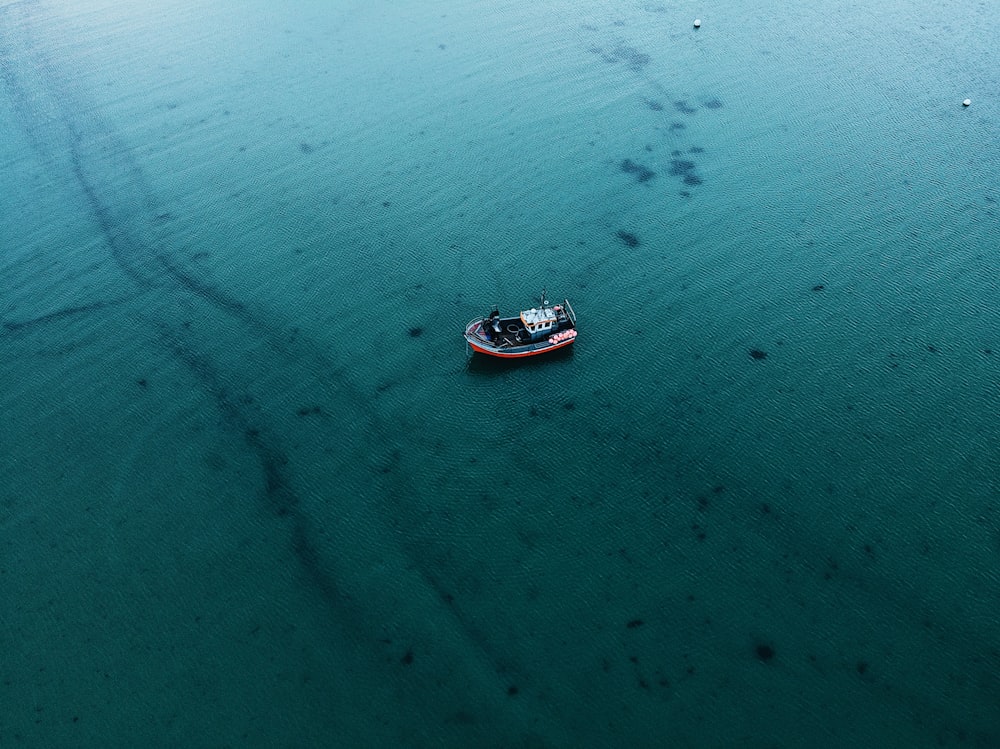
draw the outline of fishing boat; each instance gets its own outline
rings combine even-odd
[[[550,305],[543,290],[539,306],[523,311],[517,316],[501,317],[498,307],[494,307],[487,317],[472,319],[465,327],[464,337],[474,352],[505,359],[519,358],[540,355],[570,346],[577,337],[575,313],[567,298],[560,304]]]

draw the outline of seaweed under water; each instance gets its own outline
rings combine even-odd
[[[639,72],[651,62],[651,57],[632,46],[621,43],[613,48],[610,54],[612,61],[623,62],[631,70],[635,72]]]
[[[626,158],[620,164],[620,168],[622,172],[633,175],[637,182],[645,182],[656,176],[656,172],[643,165]]]
[[[616,232],[616,235],[627,247],[634,248],[639,246],[640,242],[637,236],[633,233],[622,230]]]
[[[703,180],[695,171],[696,166],[694,162],[689,160],[675,158],[670,162],[669,173],[672,176],[681,177],[684,184],[690,186],[694,186],[702,184]]]

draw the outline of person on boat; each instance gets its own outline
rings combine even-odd
[[[492,335],[488,334],[487,337],[493,340],[499,341],[501,331],[499,317],[499,309],[494,309],[490,314],[487,322],[488,324],[484,327],[492,332]]]

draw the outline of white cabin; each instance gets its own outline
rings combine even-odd
[[[547,306],[542,308],[534,308],[520,312],[520,318],[530,336],[532,341],[538,340],[549,335],[557,329],[557,319],[555,311]]]

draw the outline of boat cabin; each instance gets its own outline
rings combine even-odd
[[[544,307],[540,309],[534,308],[520,312],[520,319],[528,333],[531,341],[539,340],[549,335],[557,329],[557,318],[556,313],[551,307]]]

